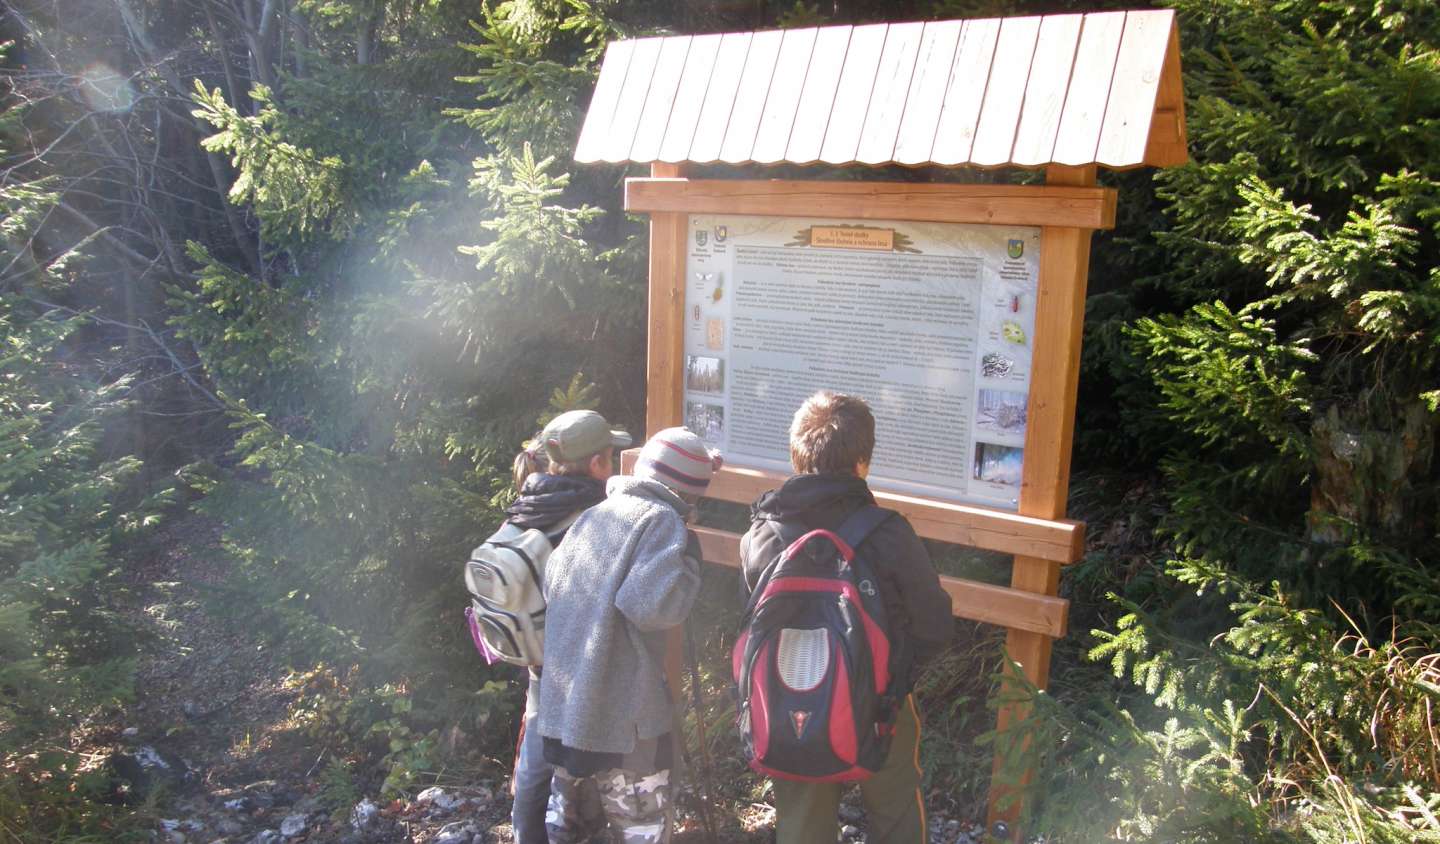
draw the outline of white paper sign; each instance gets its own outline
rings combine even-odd
[[[788,426],[803,399],[820,389],[856,394],[868,400],[877,418],[877,441],[869,479],[874,488],[1014,509],[1018,506],[1036,302],[1040,229],[1029,227],[792,218],[691,215],[689,219],[685,347],[685,424],[725,453],[728,464],[789,471]]]

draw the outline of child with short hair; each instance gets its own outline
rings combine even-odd
[[[606,500],[585,512],[570,529],[567,539],[549,558],[546,568],[547,619],[539,726],[546,760],[555,766],[546,821],[551,844],[585,841],[596,830],[588,829],[584,816],[586,797],[597,792],[614,840],[628,843],[669,841],[673,819],[670,779],[673,757],[673,704],[664,674],[665,631],[684,622],[700,589],[698,542],[685,524],[721,460],[695,434],[681,427],[656,433],[643,447],[632,475],[609,479]]]
[[[858,397],[822,391],[811,396],[794,415],[788,436],[794,474],[778,489],[763,494],[752,506],[752,525],[739,544],[746,594],[754,590],[763,570],[785,550],[787,539],[815,529],[835,530],[860,508],[876,504],[866,481],[875,442],[875,421],[867,403]],[[897,515],[885,520],[859,547],[874,566],[892,640],[903,642],[915,668],[948,645],[953,629],[951,597],[943,590],[925,547],[907,520]],[[913,672],[901,679],[904,695],[887,760],[878,772],[860,783],[869,825],[869,841],[922,844],[927,840],[919,763],[919,718],[910,689]],[[777,844],[834,844],[842,783],[774,780]]]

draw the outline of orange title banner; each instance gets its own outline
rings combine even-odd
[[[828,226],[813,226],[811,230],[810,245],[814,247],[892,251],[894,244],[894,229],[889,229]]]

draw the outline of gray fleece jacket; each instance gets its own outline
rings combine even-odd
[[[690,508],[675,493],[656,481],[625,476],[609,479],[606,500],[586,511],[570,529],[565,541],[548,558],[544,577],[547,601],[544,659],[538,728],[541,735],[582,751],[632,753],[638,739],[653,739],[671,730],[672,703],[663,677],[664,630],[681,623],[691,610],[700,588],[699,562],[686,554],[687,534],[684,518]]]

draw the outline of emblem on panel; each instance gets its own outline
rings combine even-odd
[[[697,229],[694,234],[696,247],[701,248],[705,247],[708,241],[709,233],[706,229]]]
[[[1012,259],[1018,259],[1022,257],[1024,250],[1024,239],[1008,239],[1007,255]]]
[[[724,225],[717,225],[714,230],[714,236],[716,244],[721,244],[725,243],[728,237],[728,227]]]
[[[811,716],[811,712],[798,710],[790,712],[793,730],[797,738],[802,738]]]

